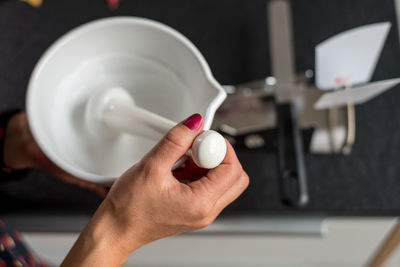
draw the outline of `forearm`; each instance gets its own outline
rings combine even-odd
[[[122,244],[124,234],[118,233],[117,228],[111,214],[107,210],[106,204],[103,203],[85,228],[63,262],[61,266],[120,266],[126,262],[133,250],[140,246],[139,244],[131,244],[130,249],[126,249],[125,244]]]

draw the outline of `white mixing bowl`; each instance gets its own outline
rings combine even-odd
[[[131,95],[138,106],[177,122],[194,113],[202,113],[205,123],[205,130],[210,128],[215,111],[227,96],[221,86],[215,81],[205,60],[193,44],[181,34],[169,27],[148,19],[128,17],[115,17],[90,22],[75,29],[64,35],[47,50],[36,66],[29,82],[26,105],[30,128],[36,141],[47,156],[60,167],[74,176],[94,182],[107,183],[118,177],[151,149],[155,142],[142,137],[123,134],[117,138],[104,139],[101,134],[88,133],[84,116],[85,107],[89,97],[98,91],[118,86],[126,89]]]

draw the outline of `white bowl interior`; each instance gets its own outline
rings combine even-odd
[[[34,70],[28,90],[27,105],[29,122],[35,138],[48,157],[65,170],[78,177],[97,182],[106,182],[120,176],[122,172],[139,160],[155,143],[139,136],[122,135],[114,140],[106,140],[88,133],[84,119],[84,110],[88,98],[98,90],[119,86],[129,91],[137,105],[177,122],[194,113],[200,113],[204,116],[206,129],[210,126],[215,110],[223,100],[225,96],[221,89],[212,77],[207,65],[202,57],[190,42],[180,34],[168,27],[145,19],[135,18],[112,18],[94,22],[81,26],[67,34],[55,43],[44,55]]]

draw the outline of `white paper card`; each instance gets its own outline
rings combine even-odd
[[[361,104],[366,102],[376,96],[382,93],[391,88],[400,82],[400,78],[394,78],[396,79],[391,79],[374,82],[366,85],[355,87],[350,89],[326,93],[320,97],[316,103],[314,104],[314,108],[318,110],[333,107],[339,107],[345,105],[349,103],[357,104]]]
[[[351,85],[369,82],[374,71],[379,57],[391,25],[389,22],[382,22],[354,28],[336,35],[328,39],[316,46],[316,60],[315,64],[316,80],[317,87],[323,90],[327,90],[341,87],[344,85]]]

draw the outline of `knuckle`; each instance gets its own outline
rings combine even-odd
[[[236,164],[232,164],[230,168],[227,171],[227,175],[232,176],[230,177],[238,178],[240,176],[241,172],[241,168],[240,166]]]
[[[210,210],[209,205],[203,205],[199,207],[197,211],[197,212],[196,216],[197,214],[198,219],[203,220],[209,215],[211,208]]]
[[[200,229],[205,228],[212,224],[212,222],[215,220],[211,217],[208,217],[204,219],[199,222],[196,226],[197,229]]]
[[[225,165],[223,168],[223,172],[220,173],[224,175],[224,176],[229,177],[235,176],[235,169],[234,165],[228,164],[230,165]],[[219,172],[218,174],[220,174]]]
[[[240,177],[246,175],[246,173],[245,172],[240,164],[236,164],[234,168],[234,172],[237,177]]]
[[[250,182],[249,175],[248,177],[247,173],[243,172],[242,178],[244,181],[244,188],[247,188],[249,186]]]
[[[189,213],[189,221],[196,221],[194,222],[202,221],[206,218],[208,217],[211,212],[211,206],[208,202],[204,201],[202,201],[197,204],[192,205],[190,210]]]
[[[180,136],[178,132],[173,130],[171,130],[166,134],[164,139],[167,144],[177,148],[182,149],[185,147],[182,141],[182,136]]]

